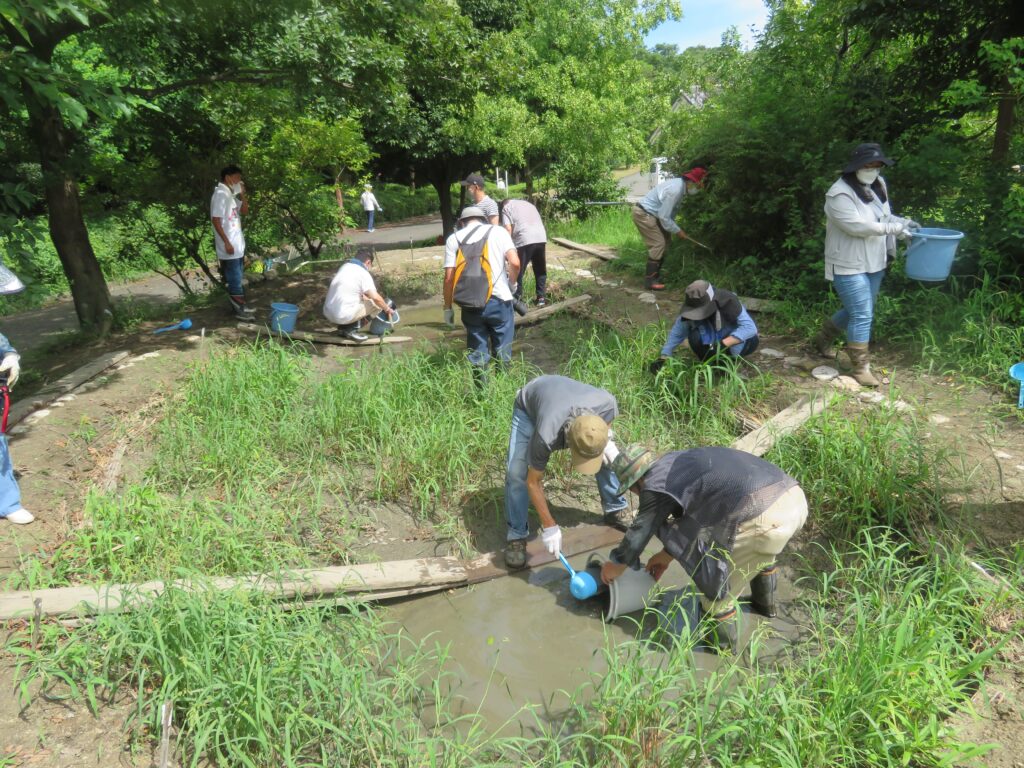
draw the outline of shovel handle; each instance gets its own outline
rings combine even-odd
[[[563,554],[559,551],[558,557],[571,576],[575,576],[576,573],[568,561]]]

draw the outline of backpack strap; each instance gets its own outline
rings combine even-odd
[[[486,226],[488,230],[481,239],[487,238],[491,235],[489,230],[493,229],[496,225],[478,223],[473,229],[466,233],[466,241],[472,233],[476,231],[482,226]],[[502,267],[496,278],[492,277],[491,287],[493,289],[496,284],[497,278],[507,273],[507,269],[505,259],[502,257],[501,262]],[[465,240],[461,241],[460,242],[456,236],[456,241],[458,245],[459,249],[461,249]]]

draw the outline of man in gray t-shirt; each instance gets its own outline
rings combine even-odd
[[[508,199],[499,203],[499,221],[512,236],[520,259],[520,269],[515,294],[516,299],[521,299],[523,288],[523,277],[527,266],[532,262],[536,283],[536,305],[540,307],[547,305],[546,292],[546,231],[538,209],[531,203],[525,200]]]
[[[473,202],[472,204],[483,211],[489,224],[499,225],[499,215],[498,204],[485,193],[485,181],[480,174],[472,173],[459,183],[465,187]]]
[[[607,391],[563,376],[545,375],[536,378],[519,390],[514,404],[508,454],[505,490],[505,506],[508,529],[505,562],[511,568],[524,567],[526,560],[525,542],[529,534],[528,511],[531,501],[540,519],[543,541],[549,552],[556,554],[560,551],[561,532],[548,507],[543,488],[543,478],[552,451],[568,448],[571,454],[573,467],[582,474],[595,474],[606,522],[624,528],[631,522],[627,500],[616,477],[603,458],[611,436],[609,425],[618,413],[616,399]]]

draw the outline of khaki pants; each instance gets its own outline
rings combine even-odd
[[[773,563],[788,542],[804,525],[808,511],[805,495],[799,486],[794,486],[780,497],[759,516],[741,524],[738,529],[734,546],[731,554],[733,566],[728,587],[728,595],[725,600],[710,602],[701,594],[701,601],[707,613],[718,614],[729,609],[743,592],[750,581],[763,568]]]
[[[358,322],[368,317],[373,317],[381,311],[372,300],[365,299],[362,306],[355,311],[351,318],[338,325],[347,325]]]
[[[632,219],[640,234],[643,241],[648,249],[649,259],[660,262],[664,257],[671,242],[671,236],[663,230],[657,218],[647,212],[638,205],[634,205],[632,209]]]

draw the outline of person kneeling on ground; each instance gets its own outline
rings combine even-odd
[[[375,257],[372,248],[360,248],[354,257],[344,264],[335,275],[331,282],[323,308],[323,314],[330,321],[338,326],[338,332],[342,337],[358,342],[366,341],[369,336],[359,331],[360,325],[366,322],[380,311],[384,311],[390,319],[394,314],[394,304],[384,299],[377,291],[369,269]]]
[[[545,375],[534,379],[519,390],[514,403],[509,443],[505,489],[505,506],[508,542],[504,555],[506,564],[511,568],[522,568],[526,562],[526,540],[529,535],[528,509],[531,501],[539,517],[543,542],[550,553],[557,555],[561,547],[561,531],[549,509],[543,489],[543,479],[552,451],[569,448],[574,469],[584,474],[595,475],[606,523],[624,529],[633,520],[628,502],[616,476],[604,460],[604,452],[612,443],[609,425],[618,413],[615,397],[607,391],[563,376]]]
[[[752,608],[768,618],[776,615],[775,594],[777,579],[775,559],[795,533],[801,529],[807,517],[807,501],[796,480],[771,463],[742,451],[718,446],[670,452],[658,458],[644,447],[634,445],[616,453],[610,465],[623,484],[639,495],[640,503],[636,518],[601,570],[602,581],[609,585],[628,568],[639,568],[639,558],[653,535],[665,546],[647,562],[646,570],[658,580],[673,559],[678,560],[698,588],[704,612],[714,618],[711,641],[719,650],[737,651],[738,635],[736,600],[749,581],[752,590]]]
[[[759,344],[758,332],[754,322],[735,294],[723,289],[717,289],[706,280],[696,280],[686,288],[684,301],[680,315],[676,320],[661,351],[660,357],[649,365],[650,373],[656,374],[679,345],[689,346],[699,360],[706,361],[720,352],[736,356],[746,356],[756,350]]]

